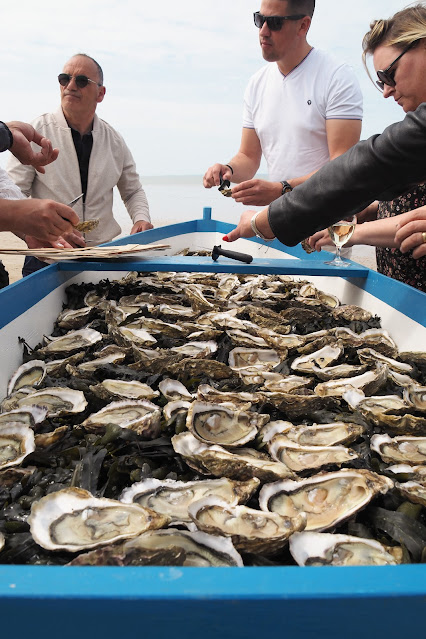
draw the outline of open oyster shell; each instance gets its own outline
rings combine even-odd
[[[135,504],[124,504],[115,500],[95,497],[88,491],[76,488],[68,488],[47,495],[33,504],[29,518],[30,530],[35,541],[44,548],[50,550],[64,550],[72,552],[93,548],[119,540],[134,537],[150,529],[160,528],[168,524],[169,518]]]
[[[54,338],[47,338],[49,341],[47,345],[37,351],[38,354],[55,354],[63,356],[68,355],[87,348],[103,340],[103,335],[97,331],[89,328],[85,328],[80,330],[70,332],[63,336]]]
[[[132,485],[124,490],[120,498],[123,503],[136,503],[141,506],[146,507],[171,518],[172,522],[192,522],[191,518],[188,513],[188,508],[193,502],[213,494],[219,497],[228,503],[233,504],[246,503],[257,489],[260,482],[256,479],[251,479],[245,482],[232,481],[226,478],[211,479],[187,482],[168,480],[147,479]]]
[[[262,510],[275,512],[291,517],[300,512],[306,512],[307,516],[306,530],[322,531],[332,527],[345,520],[368,504],[373,497],[379,493],[383,494],[393,487],[393,481],[388,478],[363,469],[354,470],[350,469],[342,469],[336,472],[319,474],[309,478],[297,481],[288,480],[264,485],[260,492],[259,503]]]
[[[4,535],[0,532],[0,553],[3,548],[5,544],[5,539]]]
[[[20,423],[12,423],[0,424],[0,469],[20,464],[24,458],[35,450],[34,432],[30,427]]]
[[[128,399],[132,400],[151,399],[159,396],[159,392],[152,389],[149,385],[136,381],[127,381],[111,379],[107,379],[102,382],[94,386],[90,386],[90,389],[95,395],[104,400],[117,399]]]
[[[329,465],[340,466],[355,460],[359,457],[355,452],[343,446],[302,446],[292,441],[283,434],[277,434],[272,438],[268,444],[268,450],[272,458],[284,464],[289,468],[296,473],[320,468]]]
[[[22,408],[36,406],[47,408],[47,417],[53,417],[75,413],[83,412],[88,405],[83,392],[63,387],[48,387],[32,393],[18,400],[17,407]]]
[[[285,434],[288,439],[302,446],[333,446],[337,444],[346,444],[356,440],[364,431],[364,427],[358,424],[354,423],[339,421],[326,424],[294,425],[290,422],[278,420],[270,422],[262,428],[261,434],[263,441],[268,442],[277,434]]]
[[[398,547],[394,548],[386,547],[374,539],[366,539],[347,535],[339,534],[308,532],[297,532],[291,536],[289,544],[290,552],[299,566],[360,566],[395,565],[402,562],[402,549]]]
[[[378,391],[386,382],[388,373],[388,367],[384,364],[378,364],[375,371],[368,371],[360,375],[346,378],[336,379],[318,384],[314,390],[317,395],[322,396],[330,396],[341,397],[349,387],[360,389],[367,395],[371,395]]]
[[[163,396],[169,401],[174,401],[178,400],[191,401],[193,400],[193,396],[187,389],[182,382],[175,379],[165,378],[159,383],[158,387]]]
[[[228,447],[242,446],[255,438],[259,429],[270,419],[269,415],[252,412],[246,412],[242,410],[231,410],[220,404],[215,404],[204,402],[194,401],[189,408],[186,423],[187,427],[200,441],[210,445],[220,445]]]
[[[406,436],[399,436],[392,438],[386,434],[376,434],[371,437],[370,444],[371,449],[378,453],[385,462],[390,463],[407,463],[412,465],[421,464],[426,464],[426,437]]]
[[[160,427],[161,411],[159,407],[147,400],[141,400],[137,401],[128,401],[112,402],[96,413],[90,415],[86,420],[82,422],[82,426],[87,430],[96,432],[100,428],[102,428],[109,424],[116,424],[121,428],[131,430],[148,439],[155,439],[158,435],[160,431]]]
[[[183,457],[188,465],[200,473],[220,477],[224,476],[243,481],[255,477],[263,481],[274,481],[281,478],[295,477],[293,473],[286,466],[251,448],[242,448],[231,452],[220,446],[209,446],[199,441],[188,431],[172,437],[172,444],[175,451]]]
[[[223,500],[214,496],[209,496],[193,503],[189,507],[188,512],[199,529],[205,532],[231,537],[234,546],[239,550],[269,555],[274,554],[287,544],[289,536],[296,531],[303,530],[306,524],[306,517],[303,513],[299,513],[293,517],[284,517],[271,512],[264,512],[243,506],[233,506]]]
[[[46,374],[46,365],[44,361],[40,360],[30,360],[18,368],[12,376],[9,382],[7,390],[7,394],[10,395],[22,387],[38,387],[43,380]]]
[[[266,349],[246,348],[241,347],[233,349],[229,353],[229,367],[233,370],[237,370],[256,366],[268,370],[277,366],[280,362],[280,358],[277,352],[271,349]]]

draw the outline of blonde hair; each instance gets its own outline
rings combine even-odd
[[[372,55],[379,46],[395,46],[402,49],[416,41],[421,39],[426,38],[426,3],[422,2],[412,6],[408,7],[398,12],[388,19],[382,19],[373,21],[370,25],[370,30],[365,34],[362,44],[363,51],[362,56],[364,66],[370,78],[371,76],[366,63],[367,55]]]

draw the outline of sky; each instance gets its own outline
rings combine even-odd
[[[240,143],[243,93],[250,76],[265,64],[259,47],[258,30],[254,25],[252,13],[260,8],[260,0],[161,0],[157,3],[144,0],[75,0],[71,3],[54,0],[19,0],[15,2],[8,1],[3,16],[0,75],[2,90],[0,118],[4,121],[17,120],[30,121],[42,113],[55,110],[59,104],[59,88],[57,77],[66,61],[75,53],[83,52],[95,58],[103,68],[106,95],[96,112],[123,135],[134,156],[140,176],[163,175],[202,175],[208,167],[216,162],[227,162],[237,151]],[[308,37],[310,45],[329,51],[352,66],[360,82],[364,97],[363,139],[380,132],[388,125],[405,117],[402,109],[391,99],[385,100],[369,80],[361,62],[361,41],[373,19],[389,17],[407,5],[398,0],[317,0],[313,21]],[[2,154],[0,164],[4,167],[7,154]]]

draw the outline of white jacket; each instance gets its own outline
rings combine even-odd
[[[92,133],[93,145],[89,163],[88,182],[85,205],[81,200],[73,206],[81,221],[100,218],[100,223],[96,229],[87,234],[85,242],[89,245],[96,245],[110,241],[121,233],[121,228],[113,216],[113,189],[116,185],[133,223],[143,220],[150,221],[148,202],[140,181],[132,155],[120,134],[95,114]],[[25,195],[40,199],[50,199],[67,204],[82,192],[79,166],[71,132],[61,108],[54,113],[45,113],[31,123],[40,134],[50,139],[54,148],[59,148],[59,155],[56,161],[45,167],[45,174],[40,174],[32,166],[25,166],[12,156],[8,163],[7,169],[10,176]]]

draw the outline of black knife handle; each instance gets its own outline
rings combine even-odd
[[[214,246],[212,252],[212,258],[215,262],[219,256],[223,256],[246,263],[250,263],[253,261],[253,257],[251,255],[234,251],[222,249],[220,245],[218,246]]]

